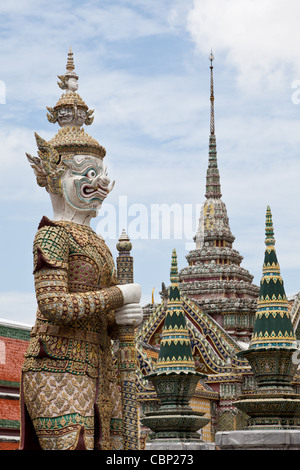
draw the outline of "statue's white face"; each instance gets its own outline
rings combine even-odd
[[[107,175],[102,160],[93,156],[85,155],[76,155],[71,159],[67,159],[63,161],[67,165],[68,169],[61,179],[62,192],[65,202],[76,211],[87,212],[95,212],[94,216],[96,215],[108,193],[113,188],[109,188],[110,180]]]

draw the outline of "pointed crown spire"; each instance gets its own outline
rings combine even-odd
[[[71,74],[75,69],[73,57],[73,53],[71,47],[71,45],[68,54],[68,56],[66,68],[68,74]],[[75,75],[77,76],[76,73]]]
[[[73,92],[77,91],[78,87],[78,76],[75,72],[75,68],[72,49],[70,47],[68,52],[66,68],[66,73],[63,75],[58,75],[59,80],[60,80],[57,84],[62,90],[66,90],[68,92]]]
[[[106,154],[106,150],[94,139],[86,133],[83,128],[84,123],[87,126],[92,124],[94,119],[94,110],[90,110],[84,101],[78,93],[78,76],[75,72],[75,68],[71,46],[67,56],[66,73],[63,75],[58,75],[59,80],[57,84],[64,92],[56,103],[54,107],[47,107],[48,112],[47,115],[48,121],[54,124],[58,123],[61,128],[49,143],[61,154],[91,154],[102,159]]]
[[[58,123],[60,127],[58,131],[50,141],[43,139],[37,134],[35,134],[39,157],[34,157],[26,153],[26,155],[35,173],[38,185],[45,188],[50,192],[54,194],[62,194],[61,176],[68,170],[67,160],[72,159],[74,155],[93,156],[102,160],[106,154],[106,150],[92,137],[84,131],[83,125],[91,125],[94,118],[93,116],[94,110],[90,110],[86,104],[77,92],[78,86],[78,76],[75,72],[75,68],[73,58],[73,53],[70,47],[68,54],[66,69],[66,74],[58,76],[59,80],[58,85],[64,91],[54,107],[47,107],[47,118],[49,122],[54,124]]]
[[[287,348],[294,347],[296,340],[289,312],[287,298],[285,293],[284,284],[280,273],[280,269],[275,249],[275,242],[274,233],[271,210],[268,205],[266,213],[266,218],[265,231],[266,235],[265,242],[266,247],[265,252],[262,278],[260,284],[260,288],[257,311],[256,314],[253,333],[249,349],[270,348],[278,347],[283,348]]]

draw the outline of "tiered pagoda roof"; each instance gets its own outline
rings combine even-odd
[[[200,307],[217,321],[235,338],[249,341],[251,336],[256,308],[259,288],[252,283],[254,277],[240,265],[243,258],[232,246],[235,239],[231,231],[226,206],[222,199],[220,177],[218,168],[215,129],[214,110],[213,55],[210,56],[211,64],[210,100],[211,104],[210,119],[209,158],[206,179],[206,198],[201,210],[198,229],[194,239],[197,247],[186,255],[189,266],[180,270],[180,287],[182,294],[197,301]]]

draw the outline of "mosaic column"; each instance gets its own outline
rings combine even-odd
[[[139,450],[138,429],[138,408],[136,382],[136,372],[137,362],[135,329],[131,326],[122,326],[119,330],[119,366],[121,386],[122,406],[123,436],[123,446],[124,450]],[[116,260],[117,264],[118,280],[119,284],[124,284],[133,283],[133,258],[130,254],[132,245],[124,229],[116,246],[119,254]]]

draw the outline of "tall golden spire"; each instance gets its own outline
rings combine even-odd
[[[211,104],[210,115],[210,134],[214,136],[215,130],[214,111],[214,93],[213,74],[213,64],[214,56],[212,52],[212,50],[209,59],[211,63],[210,68],[211,72],[210,87],[210,100]]]
[[[210,125],[209,148],[209,163],[207,171],[206,182],[206,198],[208,199],[212,198],[216,199],[220,199],[222,195],[221,192],[220,179],[217,161],[216,139],[215,132],[214,104],[214,94],[213,71],[213,64],[214,56],[211,50],[211,53],[209,59],[211,63],[210,68],[211,72],[210,83]]]

